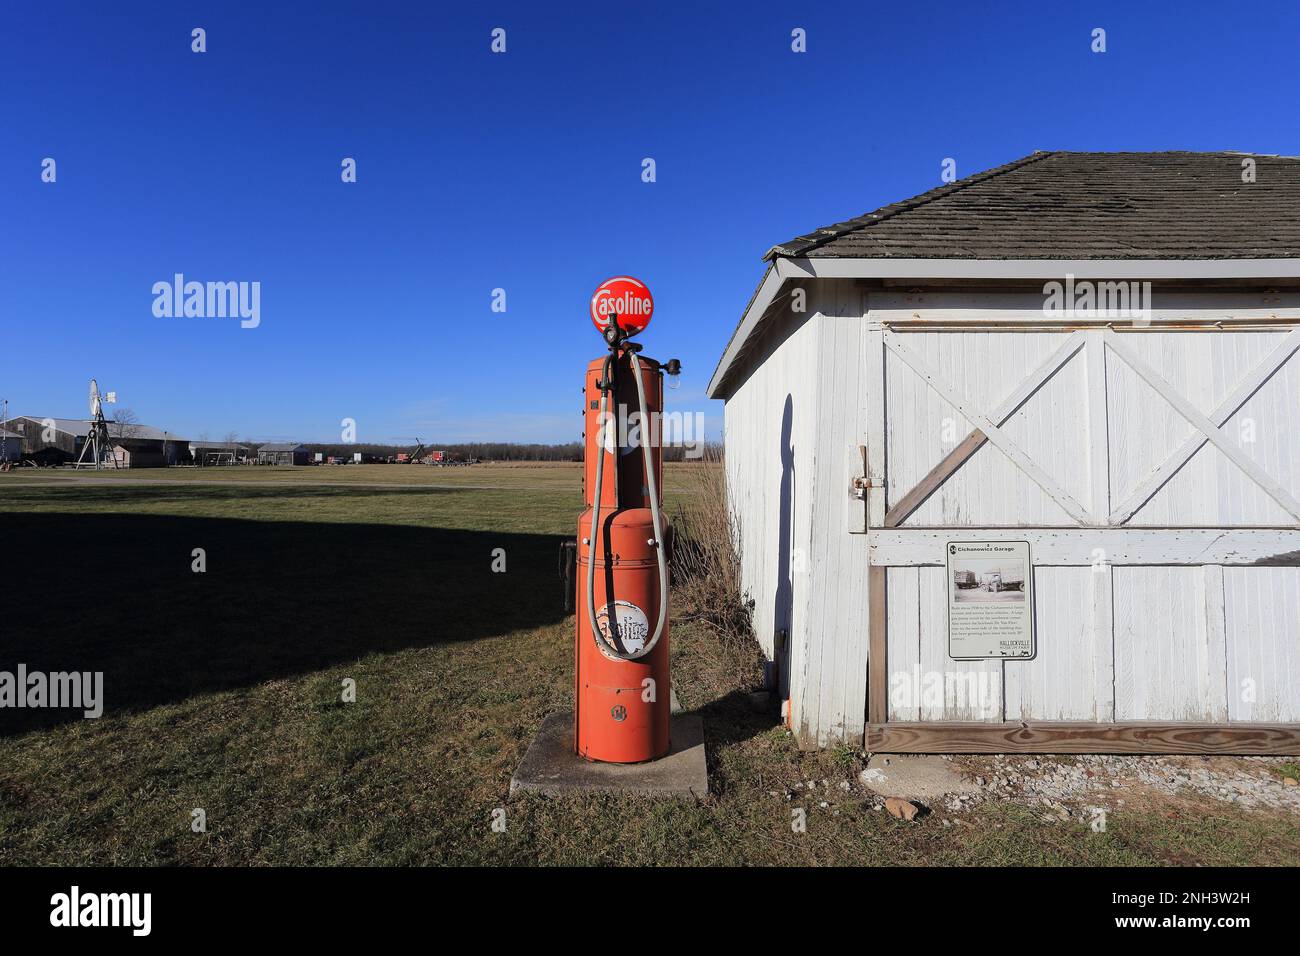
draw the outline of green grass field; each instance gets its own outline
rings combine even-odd
[[[710,799],[693,804],[610,797],[506,800],[509,778],[544,715],[571,703],[572,621],[563,614],[556,546],[573,531],[580,502],[577,465],[441,468],[389,466],[175,470],[75,477],[27,470],[0,475],[7,609],[0,669],[104,670],[106,712],[96,721],[57,711],[0,711],[0,864],[1065,864],[1293,864],[1300,856],[1300,827],[1295,816],[1185,801],[1134,800],[1098,834],[1082,823],[1044,824],[1029,807],[991,803],[966,815],[969,826],[942,828],[936,814],[914,823],[896,822],[839,782],[856,780],[862,756],[851,750],[805,754],[773,719],[748,709],[755,654],[690,623],[673,629],[673,681],[684,706],[705,718],[711,778]],[[686,501],[679,466],[669,468],[669,501]],[[791,807],[807,808],[807,832],[791,832]],[[817,779],[816,796],[788,798],[792,786]],[[506,549],[507,572],[491,571],[494,548]],[[340,701],[344,679],[356,680],[357,702]],[[206,550],[206,573],[191,571],[194,548]],[[195,808],[206,811],[207,832],[190,829]],[[506,807],[506,832],[492,830],[492,813]]]

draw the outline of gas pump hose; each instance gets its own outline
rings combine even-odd
[[[654,539],[659,573],[660,593],[658,618],[653,636],[640,651],[633,653],[621,652],[610,644],[597,625],[594,601],[594,584],[596,557],[596,545],[605,454],[605,442],[601,440],[597,463],[589,545],[589,562],[587,576],[587,611],[593,636],[616,658],[624,660],[637,660],[649,654],[661,638],[666,620],[668,597],[668,573],[656,477],[649,439],[650,424],[647,420],[645,398],[641,364],[635,353],[628,352],[641,410],[641,445],[651,505]],[[606,417],[608,389],[602,389],[598,421],[607,428]],[[612,632],[617,633],[617,618],[615,608],[606,611]]]

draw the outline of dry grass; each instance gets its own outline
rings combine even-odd
[[[273,482],[258,488],[196,479],[189,484],[0,482],[0,521],[16,547],[6,581],[17,594],[59,594],[7,626],[1,665],[105,670],[106,713],[100,720],[73,719],[50,711],[0,711],[0,864],[215,865],[500,864],[969,865],[1293,864],[1300,855],[1300,823],[1295,814],[1248,812],[1234,805],[1131,804],[1113,813],[1103,834],[1080,822],[1047,824],[1031,805],[988,803],[963,814],[964,824],[943,828],[941,812],[907,824],[877,810],[857,782],[863,759],[856,748],[806,754],[773,716],[752,710],[746,692],[756,684],[757,651],[740,624],[743,613],[721,497],[721,471],[715,463],[670,465],[665,480],[683,542],[671,635],[672,681],[684,706],[705,719],[711,794],[697,803],[611,796],[507,798],[510,778],[544,716],[570,705],[573,685],[573,617],[563,614],[555,547],[573,533],[580,503],[579,468],[509,469],[513,489],[325,486]],[[102,587],[103,568],[130,568],[130,587]],[[95,603],[114,627],[86,628],[83,609]],[[509,573],[492,573],[489,555],[498,546],[509,552]],[[190,572],[190,547],[208,549],[207,573]],[[208,831],[191,831],[192,809],[205,808]],[[793,809],[807,811],[807,832],[792,832]],[[356,703],[339,698],[343,679],[356,681]],[[508,831],[493,830],[493,812],[508,809]]]
[[[682,493],[673,518],[674,540],[672,559],[672,577],[675,605],[681,620],[698,623],[711,629],[726,646],[750,648],[754,646],[751,624],[752,601],[746,601],[741,590],[740,565],[735,545],[740,518],[730,506],[725,491],[725,473],[720,459],[712,459],[678,471],[678,486]]]

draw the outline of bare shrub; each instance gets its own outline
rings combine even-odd
[[[673,519],[674,537],[671,568],[675,607],[681,620],[701,623],[711,629],[729,649],[752,653],[756,646],[752,635],[751,613],[752,603],[745,600],[741,590],[740,567],[736,546],[738,539],[739,518],[727,501],[724,466],[719,453],[707,454],[705,460],[677,466],[677,483],[681,496]]]

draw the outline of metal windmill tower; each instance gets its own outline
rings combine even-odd
[[[91,379],[89,389],[89,408],[91,417],[88,423],[90,427],[78,458],[75,467],[91,467],[99,469],[111,466],[117,469],[118,465],[116,457],[113,453],[106,422],[102,410],[103,403],[116,403],[116,392],[100,393],[96,379]]]

